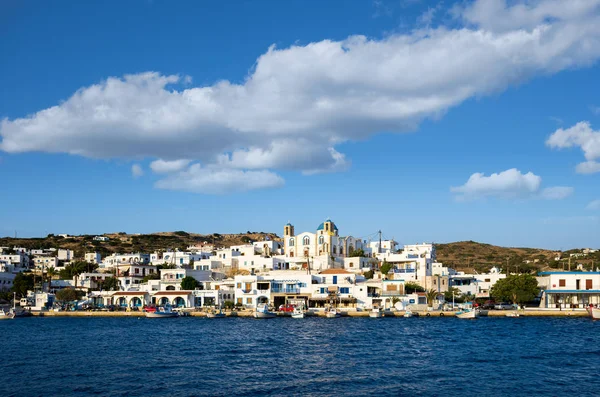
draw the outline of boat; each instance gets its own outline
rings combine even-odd
[[[475,319],[478,317],[478,313],[476,310],[472,309],[464,309],[455,313],[456,317],[462,319]]]
[[[509,317],[520,317],[520,314],[515,311],[516,312],[512,312],[506,313],[506,315],[504,316]]]
[[[476,308],[476,310],[479,318],[480,317],[488,317],[488,315],[489,311],[484,309],[479,308],[481,307]]]
[[[595,320],[599,320],[600,318],[600,309],[599,307],[595,307],[591,305],[587,308],[587,310],[591,318]]]
[[[265,319],[274,318],[277,316],[276,313],[268,311],[268,306],[265,304],[259,304],[256,309],[254,313],[254,318],[261,319]]]
[[[413,312],[409,309],[407,309],[404,314],[403,317],[408,318],[414,317],[413,316]]]
[[[145,315],[148,318],[167,318],[178,317],[179,315],[177,312],[173,311],[171,305],[166,304],[168,305],[157,307],[156,308],[155,312],[149,311],[146,312]]]
[[[372,318],[382,318],[383,316],[383,311],[378,307],[374,307],[369,313],[369,317]]]
[[[340,317],[340,313],[335,309],[331,308],[333,309],[330,309],[326,310],[326,317],[329,318],[335,318]]]
[[[206,317],[209,318],[225,318],[226,316],[226,315],[221,309],[218,311],[213,310],[209,312],[208,312]]]
[[[305,312],[303,308],[299,307],[295,307],[292,313],[291,317],[293,318],[300,319],[305,318]]]
[[[2,309],[0,309],[0,320],[4,320],[13,319],[15,318],[15,314],[13,310],[6,311]]]

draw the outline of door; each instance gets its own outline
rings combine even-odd
[[[591,290],[592,288],[592,281],[591,279],[587,279],[586,282],[586,290]]]
[[[337,284],[337,276],[333,276],[333,284]]]
[[[579,290],[580,288],[580,281],[582,280],[577,279],[576,282],[576,290]]]

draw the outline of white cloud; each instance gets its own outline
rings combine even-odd
[[[160,159],[154,161],[150,164],[150,168],[151,168],[153,172],[160,174],[166,173],[170,173],[180,171],[187,167],[191,161],[183,159],[170,161],[167,161]]]
[[[573,194],[575,188],[571,187],[555,186],[557,187],[552,187],[546,188],[541,191],[541,198],[551,200],[560,200],[565,198]]]
[[[71,154],[99,158],[151,158],[169,162],[184,158],[199,162],[213,170],[297,170],[307,174],[347,169],[350,160],[335,148],[344,141],[360,141],[382,131],[403,132],[415,130],[423,119],[436,117],[467,99],[501,91],[537,75],[551,74],[565,69],[590,65],[600,57],[600,11],[597,6],[599,0],[541,0],[508,6],[502,1],[478,0],[457,11],[467,26],[450,29],[445,27],[419,29],[407,34],[394,34],[381,39],[352,36],[340,41],[327,40],[279,49],[272,47],[258,58],[252,71],[240,85],[224,80],[209,86],[191,87],[191,79],[151,72],[110,78],[92,86],[84,87],[60,104],[22,118],[2,120],[0,124],[0,150],[14,153],[36,151]]]
[[[586,209],[591,210],[600,210],[600,199],[596,200],[594,200],[589,203],[586,207]]]
[[[600,131],[594,131],[589,122],[580,122],[575,125],[566,129],[559,128],[546,140],[546,145],[552,148],[559,149],[575,147],[580,147],[587,161],[577,165],[576,172],[586,174],[600,172],[600,163],[594,160],[600,158]]]
[[[459,200],[470,200],[488,197],[494,197],[508,199],[514,199],[519,198],[526,199],[530,198],[555,199],[563,199],[572,194],[574,188],[568,187],[552,187],[541,189],[542,178],[530,172],[523,174],[518,169],[514,168],[498,173],[494,173],[487,177],[482,173],[476,173],[472,174],[464,185],[456,187],[451,187],[451,192],[456,193]]]
[[[199,193],[212,194],[225,194],[248,191],[249,190],[279,187],[284,186],[284,180],[276,174],[265,170],[259,171],[246,171],[235,169],[223,169],[211,167],[203,167],[199,164],[192,164],[188,169],[167,177],[156,182],[155,187],[162,189],[177,190]]]
[[[600,115],[600,106],[592,106],[594,105],[590,106],[590,110],[596,115]]]
[[[144,175],[144,172],[142,168],[139,164],[133,164],[131,168],[131,172],[133,177],[136,178],[138,178]]]

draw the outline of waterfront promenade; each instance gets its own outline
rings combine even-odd
[[[43,312],[32,312],[33,316],[40,317],[145,317],[145,313],[140,311],[77,311],[47,311]],[[521,317],[585,317],[589,314],[584,310],[551,310],[528,309],[517,311]],[[419,317],[446,317],[450,318],[455,317],[455,313],[451,311],[413,311],[414,315],[418,313]],[[369,311],[341,311],[341,317],[369,317]],[[224,312],[229,317],[253,317],[253,312],[249,310],[241,310],[243,311]],[[493,310],[488,312],[488,317],[505,317],[511,311]],[[386,311],[384,317],[394,317],[403,318],[405,311]],[[192,317],[206,317],[207,313],[200,311],[191,311],[187,314]],[[325,317],[324,311],[312,311],[308,313],[308,317]],[[277,317],[289,317],[289,314],[279,313]]]

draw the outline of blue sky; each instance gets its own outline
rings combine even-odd
[[[6,1],[0,5],[0,156],[0,175],[5,187],[0,206],[0,235],[40,236],[50,233],[144,232],[183,230],[197,233],[267,231],[281,233],[284,222],[291,221],[298,231],[311,230],[330,216],[344,234],[365,237],[378,230],[402,243],[473,240],[502,245],[566,249],[600,244],[600,68],[600,3],[545,0],[506,3],[501,0],[458,2],[398,1],[340,2],[198,2],[134,1],[80,2]]]

